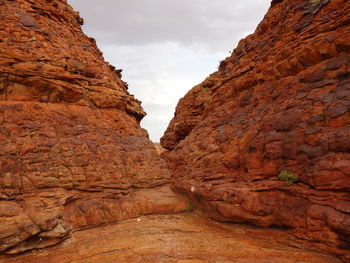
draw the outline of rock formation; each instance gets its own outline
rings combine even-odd
[[[175,213],[193,209],[194,203],[178,196],[169,188],[170,165],[174,189],[189,196],[214,219],[231,222],[249,222],[259,226],[275,226],[291,228],[298,237],[319,242],[327,249],[348,260],[350,225],[350,116],[349,112],[350,90],[350,61],[349,2],[342,0],[296,0],[272,1],[272,7],[254,34],[242,41],[231,56],[220,64],[219,70],[193,89],[180,102],[175,116],[162,140],[162,144],[169,152],[149,141],[147,132],[138,125],[145,114],[137,100],[127,92],[127,84],[121,80],[121,71],[105,62],[94,40],[84,35],[81,29],[82,19],[64,0],[0,0],[0,262],[7,262],[119,262],[167,260],[171,262],[215,262],[262,260],[285,262],[340,262],[332,256],[313,251],[309,241],[301,241],[280,230],[269,230],[267,240],[266,230],[244,225],[231,226],[200,218],[203,214],[171,216],[160,215],[137,218],[141,215]],[[65,240],[73,234],[72,239],[52,248],[40,250]],[[168,165],[159,156],[167,157]],[[120,225],[110,225],[124,219]],[[215,241],[210,239],[219,234]]]
[[[254,33],[241,41],[230,57],[221,62],[217,72],[213,73],[203,82],[191,90],[179,102],[175,115],[161,141],[162,146],[171,151],[167,156],[171,170],[174,189],[190,196],[214,219],[231,222],[248,222],[258,226],[278,226],[292,229],[296,236],[313,241],[321,247],[342,255],[345,262],[350,262],[350,85],[350,2],[346,0],[292,0],[277,1],[273,0],[269,11]]]
[[[166,186],[154,191],[146,189],[163,185],[169,181],[169,172],[164,162],[158,155],[145,130],[140,128],[139,123],[145,114],[137,100],[127,92],[127,84],[121,80],[121,71],[105,62],[94,40],[84,35],[81,29],[82,19],[64,0],[16,0],[0,0],[0,199],[0,252],[17,253],[34,248],[39,248],[54,244],[69,236],[71,229],[95,226],[154,212],[163,213],[181,211],[186,208],[186,202],[178,198]]]

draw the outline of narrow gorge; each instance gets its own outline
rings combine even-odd
[[[138,100],[128,92],[128,84],[122,80],[122,71],[106,62],[94,39],[85,35],[81,28],[85,20],[64,0],[0,0],[0,262],[8,263],[139,262],[189,262],[289,263],[298,262],[331,263],[350,262],[350,4],[348,0],[272,0],[270,9],[254,33],[241,40],[230,56],[220,63],[218,70],[188,92],[178,103],[175,114],[161,140],[162,148],[149,140],[147,131],[140,127],[140,122],[146,114]]]

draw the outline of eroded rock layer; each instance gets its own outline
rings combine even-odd
[[[72,238],[52,248],[34,250],[30,253],[25,253],[17,255],[4,257],[0,255],[0,261],[4,263],[40,263],[44,262],[55,263],[93,263],[97,262],[110,263],[118,262],[123,263],[137,262],[178,263],[266,263],[276,262],[281,263],[342,263],[337,258],[314,250],[312,243],[299,240],[281,230],[265,229],[239,224],[226,224],[216,223],[200,215],[186,214],[177,215],[155,215],[145,216],[135,219],[122,221],[117,224],[73,232]]]
[[[167,156],[172,172],[174,188],[191,196],[215,219],[233,222],[248,222],[260,226],[274,225],[293,229],[296,236],[325,244],[331,250],[344,255],[349,261],[350,237],[350,64],[350,2],[345,0],[322,0],[318,1],[300,0],[272,1],[272,6],[254,33],[241,41],[230,57],[221,62],[218,71],[209,76],[205,81],[191,90],[178,104],[175,115],[161,141],[162,145],[171,151]],[[279,178],[280,174],[288,177]],[[289,183],[288,176],[292,179]]]
[[[81,29],[82,20],[64,0],[57,1],[41,0],[1,0],[0,5],[0,252],[15,253],[38,247],[43,247],[54,244],[69,236],[71,229],[94,226],[153,212],[169,212],[185,210],[186,206],[181,199],[177,201],[179,206],[167,204],[175,198],[169,190],[159,191],[165,204],[153,197],[154,193],[143,193],[143,189],[162,185],[169,181],[169,171],[148,139],[147,132],[140,128],[139,122],[145,114],[137,100],[127,92],[127,84],[121,80],[121,72],[105,62],[93,39],[84,35]],[[154,204],[147,204],[151,199]]]

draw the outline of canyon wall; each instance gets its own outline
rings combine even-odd
[[[350,237],[350,45],[350,2],[345,0],[286,0],[272,2],[268,12],[253,34],[240,41],[230,56],[221,62],[218,70],[192,89],[178,103],[174,117],[160,143],[171,152],[166,155],[171,169],[173,188],[188,195],[214,219],[230,222],[248,222],[258,226],[276,226],[291,229],[297,237],[314,241],[321,247],[343,255],[349,261]]]
[[[146,115],[139,103],[127,90],[127,84],[121,80],[121,71],[105,62],[95,40],[86,36],[81,30],[82,18],[63,0],[56,1],[42,0],[0,0],[0,227],[0,251],[16,253],[35,248],[39,248],[54,244],[68,237],[72,229],[95,226],[154,212],[175,212],[184,209],[185,203],[180,203],[167,186],[158,188],[157,192],[147,189],[164,185],[170,178],[169,171],[165,163],[158,155],[146,131],[140,128],[139,121]]]

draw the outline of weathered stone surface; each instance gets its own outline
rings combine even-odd
[[[167,166],[157,153],[145,130],[140,128],[139,122],[145,114],[137,100],[127,92],[127,84],[121,80],[121,71],[105,62],[94,40],[84,35],[80,26],[83,21],[65,0],[54,1],[38,0],[24,0],[14,1],[0,1],[0,250],[9,253],[17,253],[34,248],[39,248],[58,243],[69,236],[72,229],[95,226],[154,212],[176,212],[187,209],[183,202],[177,199],[168,191],[161,190],[158,194],[141,194],[143,189],[151,188],[163,185],[169,181],[169,172]],[[174,207],[171,202],[177,203],[178,207]]]
[[[71,104],[101,108],[119,109],[140,119],[145,115],[138,101],[126,92],[127,84],[121,80],[121,70],[117,70],[103,60],[101,51],[97,48],[95,40],[84,35],[79,25],[82,21],[78,13],[74,11],[65,0],[53,1],[40,0],[36,1],[6,1],[0,1],[0,17],[1,21],[0,32],[0,47],[1,51],[0,72],[0,99],[12,101],[37,101],[50,103]]]
[[[0,103],[0,113],[5,117],[0,129],[1,144],[0,158],[3,175],[0,179],[1,197],[5,199],[11,199],[15,195],[30,191],[46,188],[62,187],[66,189],[77,189],[87,191],[101,191],[105,189],[117,189],[121,192],[126,192],[133,187],[139,188],[158,185],[166,182],[170,176],[163,161],[158,157],[152,143],[147,140],[145,132],[140,128],[135,118],[120,111],[109,109],[99,109],[74,105],[51,104],[28,102],[11,102],[5,101]]]
[[[1,218],[1,238],[2,250],[6,249],[5,254],[16,254],[27,250],[47,247],[58,243],[70,236],[71,230],[94,227],[102,225],[111,224],[125,219],[136,218],[142,215],[179,213],[187,210],[188,206],[188,201],[174,194],[169,185],[149,189],[142,189],[121,197],[113,191],[109,192],[98,192],[92,193],[75,190],[67,190],[59,188],[48,189],[18,196],[14,202],[4,202],[0,204]]]
[[[345,0],[315,1],[304,0],[288,1],[272,1],[272,6],[254,33],[241,41],[230,57],[221,62],[218,71],[209,76],[205,81],[191,90],[177,105],[176,113],[161,141],[162,146],[172,151],[167,156],[172,173],[174,189],[191,196],[214,218],[224,221],[237,222],[248,222],[261,226],[275,225],[292,228],[298,237],[327,244],[329,249],[341,254],[349,254],[350,244],[350,172],[350,144],[350,2]],[[296,183],[287,186],[277,177],[282,170],[299,177]]]
[[[43,250],[37,250],[25,254],[8,257],[0,257],[0,261],[6,263],[42,263],[56,263],[101,262],[105,263],[124,262],[162,262],[195,263],[216,262],[225,263],[229,262],[242,263],[269,263],[273,262],[284,263],[341,263],[338,259],[314,250],[312,244],[295,238],[283,231],[275,229],[265,229],[239,224],[232,225],[216,223],[203,217],[203,215],[182,214],[178,215],[146,216],[131,220],[122,221],[117,224],[73,232],[72,237],[57,246]]]

